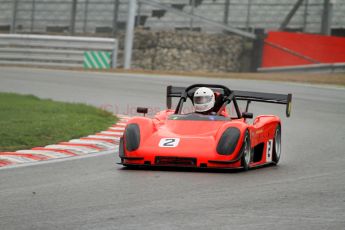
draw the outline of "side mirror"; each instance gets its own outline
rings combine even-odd
[[[243,112],[242,115],[243,118],[248,119],[252,119],[253,117],[253,113],[245,112]]]
[[[144,114],[145,117],[145,114],[149,113],[148,112],[148,108],[142,107],[137,107],[137,113],[140,113]]]

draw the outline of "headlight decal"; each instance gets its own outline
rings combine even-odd
[[[218,154],[223,155],[231,155],[234,151],[237,145],[238,141],[240,137],[240,131],[239,129],[234,127],[230,127],[225,130],[220,139],[217,146],[217,150]]]

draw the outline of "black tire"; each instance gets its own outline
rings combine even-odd
[[[247,129],[245,133],[244,139],[241,150],[242,157],[241,158],[241,165],[244,171],[247,171],[250,167],[249,165],[251,161],[251,150],[250,137],[249,132]]]
[[[273,149],[272,160],[273,164],[277,165],[280,159],[281,155],[281,126],[282,125],[278,124],[275,131],[275,136],[273,142]]]

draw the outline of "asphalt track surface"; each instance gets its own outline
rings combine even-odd
[[[18,69],[1,67],[0,72],[0,91],[30,94],[62,101],[81,102],[102,106],[120,113],[125,113],[128,108],[145,105],[163,109],[165,104],[165,86],[172,84],[182,86],[194,83],[210,83],[225,84],[233,89],[283,93],[293,92],[293,113],[291,119],[283,118],[283,153],[280,164],[276,167],[267,167],[246,172],[166,170],[127,170],[115,164],[119,159],[111,154],[54,163],[0,170],[0,229],[199,229],[345,229],[345,90],[342,88],[271,82],[178,77],[140,76],[26,69]],[[284,116],[284,108],[278,105],[258,104],[252,107],[255,115],[262,113],[271,113]]]

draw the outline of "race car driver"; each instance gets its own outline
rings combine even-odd
[[[216,96],[220,96],[221,95],[217,95],[209,88],[205,87],[201,87],[195,91],[193,98],[195,112],[199,114],[208,115],[217,115],[217,111],[214,111],[214,109],[216,101]],[[228,116],[226,111],[224,108],[224,112],[223,110],[220,115],[224,116]]]
[[[209,88],[205,87],[201,87],[195,91],[193,99],[195,112],[198,113],[206,115],[209,115],[214,107],[215,103],[215,96],[213,91]]]

